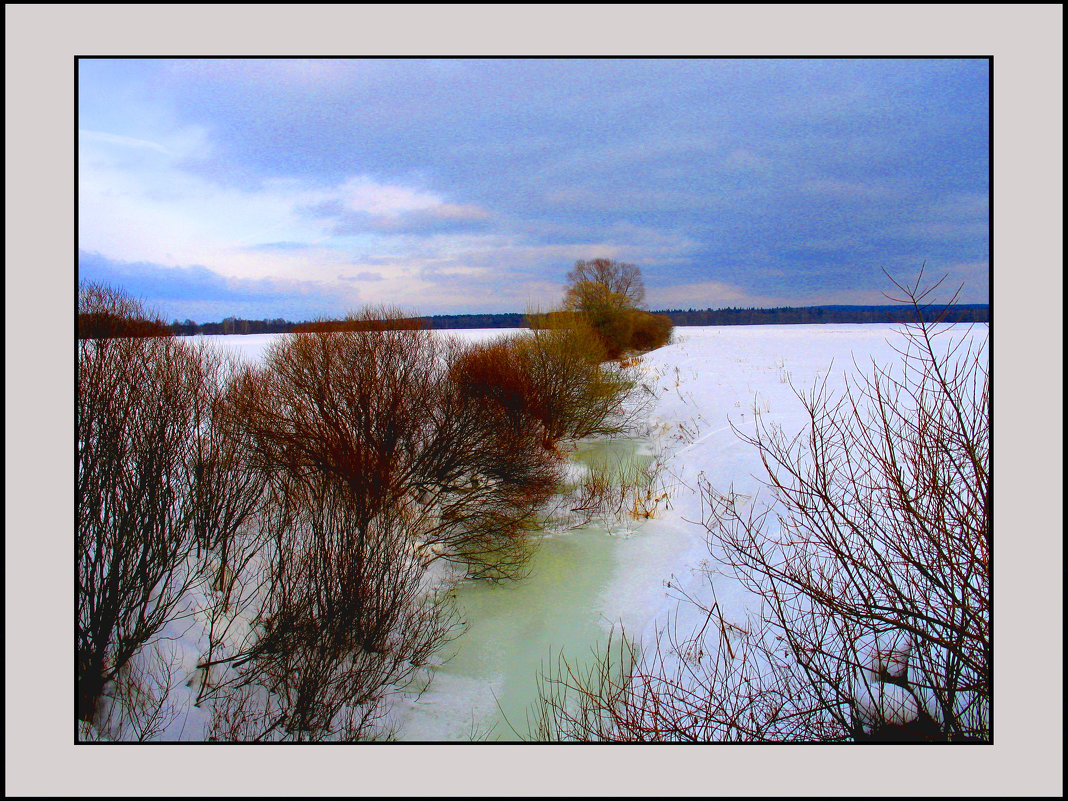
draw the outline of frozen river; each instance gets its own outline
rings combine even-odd
[[[606,649],[613,626],[618,630],[621,610],[610,591],[624,581],[631,562],[638,558],[648,563],[653,551],[666,560],[673,543],[669,540],[657,540],[647,520],[635,521],[628,514],[611,526],[593,524],[566,531],[548,531],[541,536],[530,566],[530,575],[520,581],[495,584],[473,581],[461,582],[456,591],[457,604],[468,630],[445,648],[445,663],[435,669],[432,684],[421,697],[398,704],[399,739],[411,741],[519,740],[529,737],[528,717],[538,699],[538,672],[555,665],[561,652],[573,666],[589,663],[595,651]],[[637,439],[585,442],[574,457],[579,464],[591,466],[600,461],[611,465],[652,459],[646,446]]]

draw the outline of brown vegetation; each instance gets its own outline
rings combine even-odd
[[[169,326],[160,319],[151,317],[140,302],[123,292],[99,283],[82,283],[79,287],[76,331],[78,339],[130,338],[172,336]]]
[[[462,346],[431,333],[394,309],[375,309],[277,341],[261,367],[241,366],[175,338],[124,335],[85,339],[78,350],[78,603],[77,640],[78,712],[83,735],[126,739],[155,737],[177,713],[167,700],[178,661],[160,651],[157,639],[169,623],[193,614],[207,626],[207,646],[199,666],[196,702],[211,709],[212,738],[245,741],[359,739],[389,734],[381,725],[389,693],[404,686],[454,632],[456,622],[446,596],[427,584],[427,565],[438,558],[462,566],[466,576],[498,581],[523,576],[543,508],[560,484],[561,440],[611,430],[628,383],[622,371],[604,366],[598,338],[582,327],[552,329],[490,345]],[[100,319],[119,319],[114,331],[135,331],[144,311],[119,291],[92,286],[79,304]]]
[[[617,434],[626,427],[635,410],[625,411],[621,402],[635,385],[633,370],[626,367],[606,364],[607,353],[602,340],[582,316],[557,313],[527,315],[532,331],[485,345],[472,346],[462,355],[454,367],[454,379],[470,397],[487,399],[501,407],[534,419],[544,427],[546,447],[551,447],[561,440],[576,440],[591,436]]]
[[[405,521],[388,510],[367,521],[346,486],[321,473],[301,479],[283,473],[272,484],[261,522],[266,539],[254,567],[260,587],[266,589],[243,640],[220,648],[214,660],[204,662],[202,669],[220,671],[202,696],[211,702],[213,738],[235,741],[361,739],[374,735],[390,688],[403,686],[447,637],[454,623],[442,598],[426,595],[423,566],[412,557]]]
[[[673,324],[670,318],[664,315],[656,314],[636,310],[631,313],[631,320],[630,349],[642,352],[658,349],[668,344],[670,340],[673,328]]]
[[[86,340],[79,344],[77,387],[77,521],[75,537],[78,606],[76,624],[78,719],[89,721],[96,717],[99,697],[133,655],[176,614],[196,577],[186,559],[193,545],[197,492],[197,413],[202,409],[207,378],[196,355],[169,337],[117,337]],[[118,317],[140,310],[127,296],[94,287],[86,303],[103,315]]]
[[[386,510],[407,509],[420,517],[414,535],[427,549],[437,545],[436,556],[466,563],[476,573],[508,575],[509,558],[503,560],[554,486],[557,454],[546,453],[537,420],[526,412],[503,370],[478,376],[473,372],[491,365],[493,360],[479,359],[427,331],[386,329],[297,335],[278,343],[263,369],[244,377],[241,404],[255,439],[254,448],[265,469],[284,470],[296,476],[322,473],[343,484],[352,499],[358,528]],[[388,312],[367,312],[379,318]]]
[[[630,350],[642,352],[664,346],[670,339],[673,324],[669,317],[649,313],[641,310],[644,301],[645,291],[640,269],[634,265],[602,258],[588,261],[578,261],[567,276],[569,284],[564,301],[564,312],[581,315],[602,341],[607,357],[618,359]]]
[[[414,331],[428,328],[427,321],[423,318],[405,315],[395,310],[383,310],[382,314],[350,315],[340,320],[326,319],[327,318],[292,324],[291,333],[327,333],[369,331],[403,330]]]

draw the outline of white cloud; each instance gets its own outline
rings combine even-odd
[[[253,188],[223,186],[183,168],[191,153],[205,153],[207,144],[199,132],[184,132],[163,143],[85,130],[80,140],[79,209],[79,248],[126,262],[147,262],[168,266],[205,265],[226,278],[332,282],[339,276],[366,272],[371,266],[351,254],[364,251],[403,262],[405,251],[424,254],[410,263],[410,269],[395,268],[378,289],[402,293],[419,290],[412,278],[436,258],[449,257],[484,244],[476,239],[440,234],[420,243],[411,241],[422,225],[429,228],[490,220],[491,212],[473,204],[456,203],[423,188],[376,180],[368,176],[351,176],[336,185],[324,187],[296,178],[270,179]],[[366,231],[337,233],[337,216],[364,214],[380,223]],[[333,210],[329,213],[308,213],[315,208]],[[402,241],[390,233],[405,234]]]
[[[443,204],[443,200],[439,195],[402,185],[382,183],[366,176],[356,176],[349,179],[336,188],[322,192],[323,200],[339,200],[347,211],[365,212],[376,215],[392,215],[413,211],[430,209]]]

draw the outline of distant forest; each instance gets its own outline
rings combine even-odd
[[[918,321],[919,316],[914,308],[901,305],[875,305],[867,306],[829,305],[808,307],[750,308],[687,310],[676,309],[657,312],[670,317],[676,326],[701,325],[817,324],[830,323],[877,323]],[[959,304],[946,309],[945,322],[990,322],[990,308],[988,304]],[[932,318],[943,310],[940,306],[923,309],[925,317]]]
[[[654,312],[667,316],[678,326],[747,325],[773,324],[881,323],[914,321],[918,318],[914,308],[897,305],[849,306],[842,304],[810,307],[695,309],[673,309]],[[301,324],[280,318],[256,320],[229,317],[220,322],[198,324],[188,319],[183,322],[175,320],[169,326],[170,332],[180,335],[196,335],[288,333]],[[521,313],[435,315],[423,318],[432,329],[512,328],[525,327],[525,315]],[[946,322],[990,322],[990,308],[988,304],[963,304],[950,307],[946,314]]]

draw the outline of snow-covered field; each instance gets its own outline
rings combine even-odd
[[[684,592],[711,605],[706,566],[709,559],[705,529],[694,522],[702,518],[701,496],[695,491],[700,478],[721,492],[732,487],[738,495],[768,497],[761,482],[768,477],[755,448],[739,439],[731,425],[748,435],[754,434],[758,416],[763,424],[780,426],[788,438],[804,430],[809,420],[795,390],[804,392],[825,379],[833,393],[844,389],[846,377],[855,378],[858,372],[871,374],[872,361],[885,369],[901,361],[902,338],[899,325],[836,325],[676,327],[673,344],[644,356],[642,369],[656,378],[660,394],[649,421],[666,456],[666,468],[677,483],[671,511],[649,524],[651,534],[677,541],[678,558],[672,564],[674,590],[661,588],[659,604],[652,603],[653,577],[643,585],[650,614],[643,631],[647,637],[677,609],[681,629],[700,621],[701,610],[689,604],[678,605],[676,599]],[[728,621],[741,618],[754,601],[727,570],[720,572],[712,565],[718,609]],[[952,341],[970,337],[977,346],[989,335],[987,325],[954,325],[937,342],[944,348]]]
[[[257,363],[263,359],[269,345],[273,341],[285,335],[275,334],[252,334],[250,335],[203,335],[183,338],[195,343],[205,343],[234,354],[247,361]],[[484,341],[514,333],[521,329],[460,329],[460,330],[440,332],[463,342],[471,342]]]

